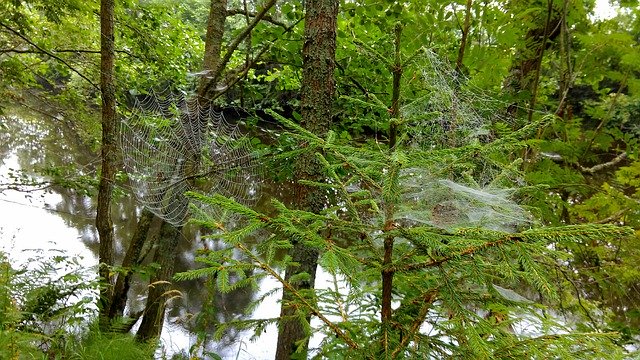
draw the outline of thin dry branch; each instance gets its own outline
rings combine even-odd
[[[593,166],[589,168],[583,166],[579,164],[577,165],[580,171],[586,173],[593,174],[606,168],[614,166],[623,161],[627,156],[627,152],[623,152],[617,156],[613,159],[607,162]]]
[[[242,9],[228,9],[227,12],[227,16],[231,16],[240,15],[251,17],[254,18],[259,15],[256,12],[246,11]],[[277,20],[272,17],[273,16],[268,15],[264,15],[263,20],[277,26],[279,26],[286,29],[289,26],[285,23]]]

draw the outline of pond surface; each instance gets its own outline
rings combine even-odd
[[[20,108],[7,109],[5,116],[0,116],[0,249],[8,254],[13,263],[24,264],[30,257],[30,249],[49,251],[59,250],[68,256],[79,256],[83,267],[96,267],[98,246],[97,233],[94,226],[95,204],[92,198],[83,192],[59,187],[34,186],[20,187],[12,185],[17,182],[16,176],[31,177],[37,182],[46,180],[40,175],[43,169],[68,167],[87,175],[94,174],[100,161],[99,156],[82,144],[73,128],[73,122],[65,120],[62,115],[39,109]],[[204,306],[218,322],[234,319],[253,318],[273,318],[278,316],[281,291],[275,292],[259,305],[252,314],[245,315],[245,308],[255,298],[279,286],[275,280],[265,279],[256,294],[247,288],[225,294],[208,295],[204,280],[175,283],[182,296],[169,305],[162,335],[162,344],[158,352],[169,357],[173,354],[187,351],[198,341],[194,331],[193,315],[202,312]],[[251,340],[253,331],[231,331],[218,341],[209,343],[207,349],[217,353],[224,359],[270,359],[274,356],[278,330],[272,324],[257,340]],[[113,219],[117,239],[116,256],[121,259],[134,230],[140,209],[132,196],[125,191],[113,202]],[[201,239],[195,229],[190,229],[182,239],[176,262],[176,271],[183,271],[197,267],[195,261],[196,251],[206,245],[210,247],[220,245]],[[144,306],[146,282],[142,281],[132,285],[129,307],[136,309]],[[326,274],[319,270],[317,286],[327,287],[332,279]],[[279,196],[288,192],[278,189],[270,189]],[[311,346],[319,344],[320,337],[314,337]]]

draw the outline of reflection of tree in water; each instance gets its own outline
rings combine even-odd
[[[0,161],[15,152],[20,167],[29,174],[37,176],[38,169],[53,168],[64,168],[69,170],[71,175],[76,174],[88,175],[95,174],[96,154],[79,142],[77,134],[62,121],[27,113],[17,113],[16,117],[4,118],[3,123],[7,129],[0,132]],[[220,293],[204,279],[178,282],[173,285],[182,294],[181,298],[173,300],[167,314],[170,323],[179,325],[192,334],[201,333],[212,334],[220,323],[250,318],[251,314],[246,314],[247,307],[256,296],[252,288],[241,288],[229,293]],[[76,229],[80,235],[80,241],[96,255],[99,247],[95,226],[95,206],[90,196],[81,191],[60,186],[52,186],[46,190],[60,196],[60,201],[50,211],[62,219],[68,227]],[[136,228],[140,210],[133,196],[125,191],[114,199],[112,206],[116,243],[116,259],[122,259]],[[195,261],[195,254],[203,249],[205,243],[192,227],[187,226],[183,230],[175,266],[177,273],[201,266]],[[265,183],[259,200],[255,207],[259,211],[269,213],[270,199],[274,197],[286,203],[290,202],[288,198],[292,193],[286,184]],[[131,286],[128,307],[134,311],[144,306],[143,298],[147,291],[147,279],[138,275]],[[235,346],[244,334],[239,330],[230,328],[219,342],[209,341],[205,346],[213,351]],[[216,240],[207,240],[206,245],[211,249],[225,245]],[[158,226],[150,231],[150,238],[157,237],[159,230]],[[147,252],[145,266],[153,257],[153,250]],[[62,239],[69,242],[77,239]]]

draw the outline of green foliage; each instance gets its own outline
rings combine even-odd
[[[155,344],[151,343],[142,344],[136,341],[132,335],[128,334],[103,334],[97,329],[92,329],[81,341],[71,346],[68,352],[68,358],[74,360],[92,360],[96,359],[113,360],[135,360],[154,359]]]
[[[638,38],[640,32],[639,9],[631,7],[613,19],[597,21],[588,18],[593,2],[551,2],[554,33],[539,47],[549,4],[539,1],[472,2],[470,31],[461,71],[468,79],[448,71],[442,76],[459,80],[442,85],[433,55],[454,63],[459,49],[466,4],[435,0],[385,1],[341,1],[337,42],[337,102],[334,128],[324,140],[297,126],[301,67],[303,2],[283,2],[275,7],[234,55],[224,74],[231,77],[260,51],[266,51],[241,82],[218,101],[218,105],[242,107],[249,112],[266,113],[289,129],[269,150],[276,180],[294,177],[291,161],[307,150],[315,153],[325,169],[326,182],[306,182],[302,185],[323,188],[331,202],[321,215],[297,211],[274,199],[275,214],[264,214],[218,196],[209,199],[192,193],[193,201],[208,206],[221,206],[247,221],[237,228],[217,219],[200,218],[200,223],[226,242],[227,248],[198,257],[204,266],[178,278],[215,277],[215,289],[225,292],[255,285],[292,263],[284,254],[297,240],[321,250],[320,264],[335,277],[334,288],[299,298],[302,311],[328,314],[335,329],[325,321],[327,336],[318,356],[347,357],[348,339],[373,346],[351,352],[378,358],[381,326],[377,319],[384,236],[394,236],[395,299],[400,303],[390,330],[392,348],[410,339],[401,352],[407,357],[429,353],[432,357],[499,358],[537,357],[596,358],[601,354],[587,352],[612,338],[606,331],[615,330],[625,335],[616,341],[632,343],[640,328],[637,263],[640,259],[640,166],[638,161],[640,101]],[[0,112],[7,103],[22,103],[33,95],[56,104],[55,108],[94,151],[99,147],[98,94],[99,68],[98,1],[0,0],[0,21],[16,32],[0,27]],[[117,79],[121,113],[127,113],[127,101],[154,88],[189,89],[200,69],[208,3],[204,1],[117,1],[116,16]],[[66,287],[22,284],[20,272],[6,268],[0,305],[5,309],[3,341],[39,355],[33,344],[50,341],[36,336],[41,326],[69,312],[56,307]],[[382,150],[389,138],[394,29],[400,23],[403,28],[401,42],[403,115],[394,121],[403,129],[398,152]],[[39,172],[56,184],[89,195],[94,192],[95,176],[71,167],[45,165]],[[240,14],[228,17],[223,48],[245,27],[247,18]],[[527,124],[526,109],[506,110],[512,106],[529,102],[533,92],[525,85],[538,75],[536,108]],[[544,329],[527,338],[512,332],[522,318]],[[470,120],[475,113],[510,113],[476,128]],[[17,170],[11,174],[16,185],[50,185]],[[266,231],[271,235],[254,249],[243,246],[247,236]],[[475,94],[474,112],[463,112],[457,94]],[[411,328],[419,314],[429,321],[433,336]],[[249,321],[238,325],[259,332],[274,319]],[[539,69],[519,79],[519,72],[540,54]],[[570,324],[557,319],[563,311],[572,314]],[[437,122],[455,108],[452,123]],[[16,331],[18,324],[29,322],[29,331]],[[249,12],[257,10],[260,2],[247,2]],[[238,1],[228,3],[236,11],[246,5]],[[590,335],[579,339],[576,328]],[[16,296],[19,282],[27,288]],[[384,229],[386,219],[397,228]],[[579,343],[572,349],[561,345]],[[450,222],[437,218],[444,213]]]
[[[243,217],[245,223],[237,229],[226,229],[224,224],[210,218],[198,223],[216,231],[215,235],[228,245],[200,259],[205,268],[181,274],[177,279],[187,279],[201,276],[215,276],[221,291],[239,286],[256,286],[259,277],[273,276],[289,289],[293,279],[283,280],[276,269],[294,265],[288,256],[280,259],[273,257],[274,249],[288,249],[295,240],[320,250],[322,267],[334,277],[334,288],[319,290],[311,295],[294,292],[300,311],[299,316],[311,312],[324,322],[320,330],[327,334],[317,356],[334,358],[403,357],[440,357],[445,354],[465,358],[517,358],[527,351],[542,357],[581,358],[586,354],[621,354],[612,340],[618,336],[614,333],[576,332],[572,326],[551,313],[562,310],[561,290],[554,281],[554,273],[564,266],[556,260],[567,256],[552,248],[565,242],[612,241],[632,234],[631,229],[608,225],[590,225],[532,229],[519,232],[507,232],[478,227],[437,227],[428,217],[429,199],[420,199],[423,208],[414,204],[411,216],[394,214],[395,208],[409,199],[405,195],[415,178],[406,172],[421,168],[430,158],[443,155],[437,150],[426,150],[419,156],[406,156],[400,151],[389,152],[351,146],[330,135],[325,140],[303,131],[294,133],[308,144],[310,149],[323,149],[324,155],[318,154],[330,180],[324,183],[306,185],[328,188],[337,195],[336,204],[317,214],[291,209],[274,200],[275,215],[263,214],[222,196],[206,197],[196,194],[190,195],[197,203],[220,206]],[[378,319],[381,270],[394,272],[394,294],[398,303],[390,328]],[[467,163],[468,159],[491,154],[488,150],[478,153],[474,147],[460,148],[448,169]],[[385,237],[392,237],[396,245],[391,264],[383,266],[382,244]],[[271,234],[255,250],[245,246],[243,239],[265,229]],[[496,140],[495,147],[518,150],[518,146],[503,146],[520,141],[513,137]],[[518,326],[530,326],[537,329],[530,334],[514,331]],[[384,218],[396,217],[395,229],[386,228]],[[233,249],[241,250],[246,260],[240,261],[233,258]],[[384,333],[389,337],[384,347],[381,342]],[[251,321],[245,326],[255,326],[262,323]],[[286,122],[298,131],[298,125]]]
[[[29,259],[29,267],[23,265],[17,269],[10,266],[3,254],[0,263],[0,305],[2,312],[0,319],[0,342],[6,346],[0,346],[0,356],[7,359],[22,358],[26,359],[62,356],[67,350],[68,344],[73,343],[82,328],[87,325],[87,318],[93,314],[94,293],[97,287],[95,282],[88,280],[91,276],[81,268],[77,258],[69,258],[63,255],[44,256],[36,254]]]

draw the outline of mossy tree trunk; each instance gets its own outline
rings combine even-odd
[[[211,0],[210,4],[210,8],[205,39],[205,46],[203,66],[203,70],[205,74],[201,80],[198,90],[198,96],[202,98],[207,96],[207,88],[211,87],[209,83],[216,83],[218,79],[215,78],[221,65],[221,53],[224,29],[227,13],[227,0]]]
[[[334,0],[311,0],[306,2],[303,55],[303,75],[301,93],[301,105],[302,125],[308,130],[321,136],[330,128],[335,90],[334,72],[335,68],[336,30],[338,2]],[[276,356],[277,360],[291,359],[298,348],[296,343],[306,338],[302,343],[298,358],[306,358],[308,340],[304,325],[295,316],[297,309],[292,303],[293,299],[291,294],[285,290],[283,295],[280,330],[278,339]],[[289,282],[294,275],[305,273],[309,275],[306,281],[294,281],[292,285],[298,290],[313,289],[318,259],[318,251],[301,243],[294,243],[291,253],[292,261],[300,265],[286,268],[285,278]],[[301,185],[296,185],[296,198],[299,208],[318,213],[326,206],[327,200],[326,193],[319,189]],[[313,153],[311,151],[298,159],[296,166],[296,175],[298,179],[317,181],[323,181],[322,167]],[[306,314],[306,322],[310,321],[310,314]]]
[[[115,58],[114,35],[114,0],[102,0],[100,7],[101,39],[101,81],[102,107],[102,146],[101,151],[102,161],[97,204],[96,225],[99,236],[99,275],[101,282],[100,299],[99,303],[101,326],[108,325],[108,315],[111,299],[113,284],[110,268],[114,262],[114,234],[111,216],[111,200],[115,178],[116,166],[117,139],[116,106],[114,78],[114,62]]]

